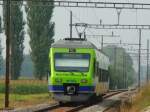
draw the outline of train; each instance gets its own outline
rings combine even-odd
[[[54,99],[60,102],[83,102],[88,100],[93,96],[101,96],[107,92],[109,91],[109,68],[110,64],[109,57],[107,56],[93,44],[86,39],[78,38],[64,38],[66,39],[59,40],[52,44],[50,49],[49,56],[49,61],[50,65],[49,70],[50,73],[48,77],[48,87],[49,91]]]

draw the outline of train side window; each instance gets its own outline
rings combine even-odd
[[[103,74],[104,75],[103,69],[101,69],[101,75],[102,73],[101,77],[102,83],[104,79],[104,78]]]
[[[109,72],[109,71],[107,71],[107,81],[109,81],[109,75],[110,77]]]
[[[105,82],[107,82],[107,79],[108,75],[106,69],[105,71]]]
[[[108,81],[108,72],[106,70],[106,81]]]
[[[99,82],[103,81],[102,80],[102,73],[100,67],[99,69]]]
[[[94,71],[95,69],[94,73],[97,77],[98,73],[98,63],[96,61],[96,59],[94,64],[95,66],[95,68]]]
[[[101,78],[102,83],[104,80],[104,73],[102,68],[101,71],[101,75],[102,73]]]
[[[99,77],[99,83],[101,80],[101,71],[99,67],[99,74],[98,79]]]
[[[96,74],[96,60],[94,58],[94,72],[93,76],[97,75]]]
[[[106,82],[107,80],[108,74],[107,76],[107,71],[106,70],[102,70],[102,82]]]
[[[104,70],[104,73],[103,78],[104,76],[103,81],[105,82],[109,81],[108,80],[109,75],[108,77],[108,71]]]
[[[99,64],[100,63],[96,62],[97,72],[97,77],[99,74],[99,68],[98,70],[99,66],[98,68]]]
[[[104,83],[106,80],[106,71],[104,69]]]

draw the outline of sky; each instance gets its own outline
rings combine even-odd
[[[53,21],[55,22],[55,34],[54,38],[56,41],[64,38],[69,37],[69,29],[70,15],[70,11],[74,12],[73,13],[73,23],[77,23],[81,22],[94,24],[98,24],[101,19],[103,24],[116,24],[118,20],[116,19],[118,18],[116,9],[104,9],[76,8],[62,8],[55,7],[52,20]],[[124,43],[138,43],[139,35],[139,31],[137,30],[100,30],[90,29],[86,29],[86,33],[92,35],[110,35],[113,31],[115,35],[119,35],[121,37],[105,37],[104,39],[104,43],[106,42],[112,43],[116,43],[120,42],[120,40]],[[122,9],[120,17],[120,24],[135,24],[139,25],[148,24],[150,25],[150,10],[139,10],[131,9],[133,10],[126,9]],[[114,2],[123,2],[128,3],[132,2],[143,3],[150,3],[150,1],[148,0],[92,0],[95,1]],[[142,49],[146,49],[146,45],[147,39],[150,39],[150,31],[146,30],[142,30]],[[28,54],[31,49],[30,50],[29,41],[29,37],[27,33],[27,26],[26,24],[25,29],[26,32],[24,46],[25,44],[24,54]],[[101,47],[101,38],[95,38],[97,39],[90,38],[86,38],[93,43],[99,48]],[[1,35],[0,33],[0,38],[2,38],[2,47],[4,48],[3,53],[4,58],[5,56],[5,35],[3,32]],[[73,37],[77,37],[77,33],[75,28],[73,28]],[[24,15],[24,19],[26,22],[26,15],[24,9],[25,8],[22,8]],[[2,15],[2,7],[0,7],[0,15]],[[138,49],[138,46],[132,46],[132,48]],[[131,48],[131,46],[123,46],[126,48]],[[91,0],[79,0],[82,1],[93,1]],[[142,60],[144,65],[145,61]]]
[[[116,9],[100,9],[80,8],[55,8],[53,17],[53,21],[57,22],[56,23],[56,25],[55,30],[56,28],[55,37],[53,37],[57,40],[62,39],[66,37],[69,37],[69,29],[70,13],[70,9],[73,13],[73,23],[77,23],[82,22],[92,24],[99,24],[100,19],[101,19],[103,24],[116,24],[118,20],[117,11]],[[120,37],[108,37],[104,38],[104,43],[118,43],[121,41],[120,40],[124,43],[139,43],[139,31],[137,30],[103,30],[87,29],[86,32],[88,34],[93,35],[91,34],[98,35],[111,35],[111,32],[114,32],[115,35],[120,35]],[[120,17],[120,24],[143,25],[150,25],[150,10],[137,10],[133,9],[133,10],[126,9],[122,9]],[[147,45],[147,39],[150,39],[150,31],[146,30],[142,30],[142,49],[146,49]],[[101,42],[101,38],[94,39],[92,38],[88,38],[88,40],[95,44],[98,48],[100,48]],[[130,2],[147,3],[149,2],[144,2],[147,0],[122,0],[122,2]],[[132,49],[130,48],[138,49],[138,46],[123,46],[123,47]],[[73,29],[73,37],[77,37],[77,33],[74,27]],[[143,65],[144,64],[145,66],[146,62],[145,59],[141,59]],[[134,58],[135,60],[135,64],[133,65],[138,65],[137,63],[138,58]],[[138,70],[138,66],[134,67]],[[105,1],[111,1],[109,0],[102,0]],[[119,0],[116,0],[116,2],[119,2]],[[142,53],[145,53],[145,51],[142,51]],[[61,21],[60,19],[61,17]]]

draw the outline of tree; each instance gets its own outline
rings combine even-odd
[[[0,40],[0,73],[2,70],[3,65],[2,67],[3,63],[2,50],[3,50],[1,44],[1,38]],[[2,21],[0,16],[0,32],[1,34],[3,29],[2,26]]]
[[[125,88],[125,84],[126,86],[127,87],[132,84],[133,84],[135,74],[135,70],[133,68],[133,62],[129,54],[126,53],[125,49],[124,49],[120,47],[112,46],[108,46],[103,48],[104,53],[109,56],[110,60],[110,88],[113,89],[116,87],[122,89],[120,88]],[[116,57],[116,63],[115,60],[115,55]],[[115,52],[115,48],[116,50],[116,55]],[[126,77],[125,76],[126,73]],[[126,82],[126,84],[124,83]],[[125,80],[126,78],[126,81]]]
[[[19,2],[18,0],[17,5],[12,5],[11,8],[11,29],[10,27],[11,31],[11,78],[14,80],[18,79],[20,75],[21,67],[23,60],[23,56],[24,44],[23,46],[24,38],[24,26],[25,22],[23,20],[23,12],[21,11],[22,5],[23,2]],[[5,17],[6,19],[6,14],[5,12],[6,8],[5,6],[7,5],[4,5],[3,10],[4,8],[4,22],[6,25]]]
[[[34,2],[36,3],[40,6],[38,7],[34,7],[30,4],[33,4],[33,2],[26,2],[28,3],[28,7],[26,9],[27,13],[27,17],[29,29],[28,33],[29,33],[30,38],[31,56],[32,60],[34,64],[34,76],[39,79],[41,80],[42,78],[46,76],[47,72],[47,71],[49,68],[49,61],[48,59],[49,49],[54,40],[53,38],[54,34],[54,28],[55,24],[52,22],[51,21],[52,16],[54,7],[48,6],[43,7],[39,5],[49,4],[45,2],[40,1],[42,2]]]
[[[32,62],[30,54],[26,55],[24,55],[24,60],[22,65],[21,76],[26,77],[33,78],[33,62]]]

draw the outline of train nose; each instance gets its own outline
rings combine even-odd
[[[67,89],[67,93],[70,94],[74,94],[76,91],[75,86],[68,86]]]

